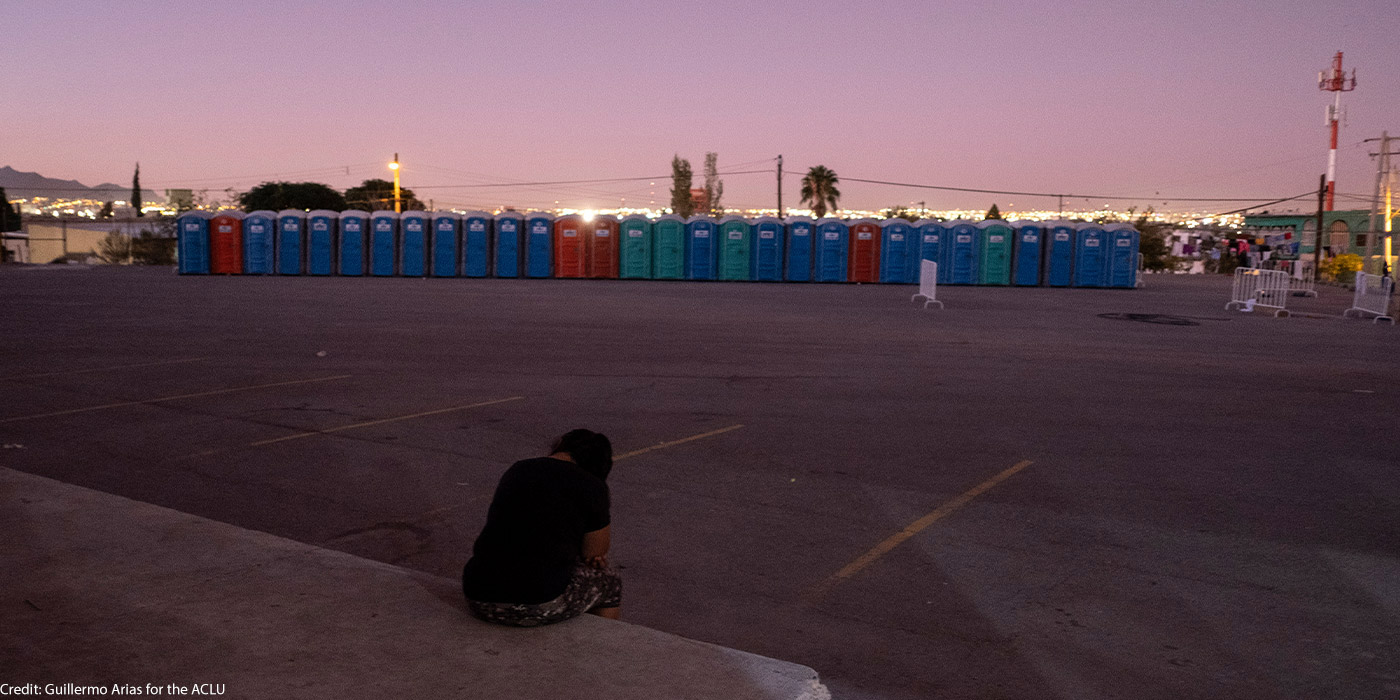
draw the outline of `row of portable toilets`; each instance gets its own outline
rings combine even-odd
[[[178,219],[178,267],[180,274],[313,275],[444,277],[608,278],[826,282],[918,283],[920,259],[938,262],[938,284],[1109,287],[1134,288],[1137,282],[1139,234],[1131,225],[1058,222],[856,220],[760,217],[755,219],[663,216],[657,218],[503,213],[316,211],[287,210],[280,212],[187,212]]]

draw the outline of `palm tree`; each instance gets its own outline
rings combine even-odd
[[[812,209],[817,218],[825,217],[829,208],[833,211],[837,209],[838,201],[841,195],[836,186],[839,182],[837,175],[831,170],[823,166],[819,165],[811,168],[802,180],[801,195],[801,203],[806,204],[810,203]]]

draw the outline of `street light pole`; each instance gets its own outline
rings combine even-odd
[[[399,154],[395,153],[393,162],[388,165],[393,172],[394,181],[393,179],[394,204],[396,214],[401,212],[400,181],[400,165],[398,155]]]
[[[1384,258],[1383,271],[1383,276],[1389,277],[1393,276],[1392,237],[1392,185],[1391,180],[1394,171],[1385,173],[1385,211],[1384,228],[1385,236],[1383,254]]]

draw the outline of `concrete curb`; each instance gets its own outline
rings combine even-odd
[[[453,697],[494,698],[744,698],[822,700],[830,697],[811,668],[683,638],[639,626],[587,616],[545,628],[522,630],[484,624],[466,615],[456,582],[0,467],[0,582],[0,684],[64,684],[137,687],[198,686],[238,698]]]

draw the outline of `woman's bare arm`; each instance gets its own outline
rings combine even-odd
[[[584,533],[583,537],[582,554],[585,561],[591,565],[602,568],[607,565],[607,557],[610,547],[610,525],[595,531]]]

